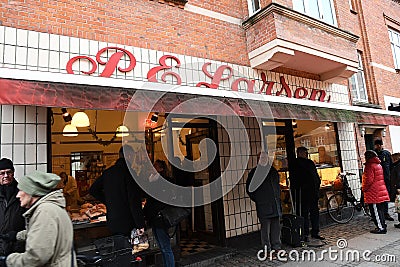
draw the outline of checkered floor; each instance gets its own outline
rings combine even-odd
[[[208,243],[207,242],[196,239],[181,239],[180,241],[181,255],[184,256],[200,252],[204,252],[205,251],[210,250],[215,247],[215,246]]]

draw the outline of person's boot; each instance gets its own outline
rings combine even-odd
[[[385,213],[384,218],[385,216],[385,220],[392,221],[394,221],[394,217],[393,219],[390,215],[391,214]]]
[[[387,232],[387,230],[385,229],[381,229],[377,228],[375,229],[370,231],[370,233],[377,234],[386,234]]]

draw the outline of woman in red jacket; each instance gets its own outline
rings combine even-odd
[[[369,150],[364,153],[366,160],[365,167],[362,179],[362,189],[364,196],[365,203],[368,203],[372,218],[377,228],[369,232],[377,234],[385,234],[387,233],[384,215],[384,202],[389,201],[389,197],[384,180],[384,176],[382,166],[380,165],[380,161],[375,151]]]

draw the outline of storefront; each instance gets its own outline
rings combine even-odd
[[[200,165],[184,183],[188,187],[200,188],[201,192],[196,195],[202,204],[195,204],[192,215],[181,235],[195,236],[216,245],[223,245],[259,229],[255,206],[245,193],[245,184],[249,170],[256,165],[257,152],[266,148],[274,157],[274,166],[280,171],[284,211],[289,213],[290,207],[287,192],[288,167],[295,156],[295,147],[303,146],[309,147],[311,159],[316,162],[322,181],[320,209],[325,210],[327,193],[338,172],[345,171],[358,172],[358,166],[354,124],[358,119],[357,111],[349,106],[348,87],[280,73],[256,70],[246,67],[140,48],[114,45],[88,40],[29,31],[29,37],[48,41],[39,43],[35,50],[27,44],[0,44],[5,50],[0,72],[1,122],[1,155],[15,160],[17,178],[35,169],[59,173],[63,170],[76,178],[81,197],[85,199],[88,187],[117,157],[117,151],[123,142],[133,146],[136,152],[134,167],[143,177],[148,163],[160,158],[168,163],[175,157],[182,161],[186,158],[194,165]],[[82,110],[89,116],[90,125],[66,133],[63,129],[70,122],[63,119],[64,108],[73,115]],[[77,223],[76,230],[95,228],[103,223],[94,220]],[[107,234],[104,226],[100,232],[85,236],[86,231],[79,231],[78,237],[83,241]],[[118,137],[116,129],[123,124],[128,127],[129,136]],[[360,184],[357,176],[349,182],[358,197]],[[27,33],[2,26],[3,31],[19,36]],[[19,51],[24,49],[26,57],[21,57]],[[173,169],[169,163],[169,171],[173,176]],[[392,117],[395,122],[399,122],[398,117]]]

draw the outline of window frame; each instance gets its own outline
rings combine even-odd
[[[261,10],[261,5],[260,0],[247,0],[249,15],[250,16],[254,15],[256,13]],[[258,4],[258,8],[256,8],[256,4]]]
[[[400,69],[400,32],[392,28],[389,28],[388,30],[390,43],[391,45],[392,52],[394,63],[395,69],[398,70]],[[396,35],[397,42],[396,43],[392,35]],[[398,53],[396,53],[396,51],[395,47],[397,47]]]
[[[358,69],[357,73],[354,73],[349,79],[350,93],[353,101],[358,102],[362,102],[366,103],[368,102],[368,98],[366,86],[363,63],[362,59],[362,55],[360,51],[357,51],[358,65],[357,69]],[[357,76],[357,75],[361,75],[361,79],[362,79],[365,97],[365,99],[361,99],[361,88],[359,84],[359,80]],[[354,91],[353,89],[353,85],[356,87]],[[355,96],[353,92],[355,92],[357,96]],[[353,83],[352,79],[353,80],[355,81]]]
[[[333,24],[332,24],[323,18],[324,14],[323,9],[323,3],[327,1],[327,0],[316,0],[317,2],[317,6],[319,15],[318,17],[312,16],[311,11],[311,6],[310,1],[306,0],[297,0],[297,5],[294,4],[294,0],[293,2],[293,9],[299,12],[324,22],[326,23],[337,27],[337,23],[336,12],[334,6],[334,4],[332,0],[328,0],[329,2],[330,9],[332,18],[333,20]],[[295,8],[295,6],[299,6],[301,5],[302,6],[302,10]]]

